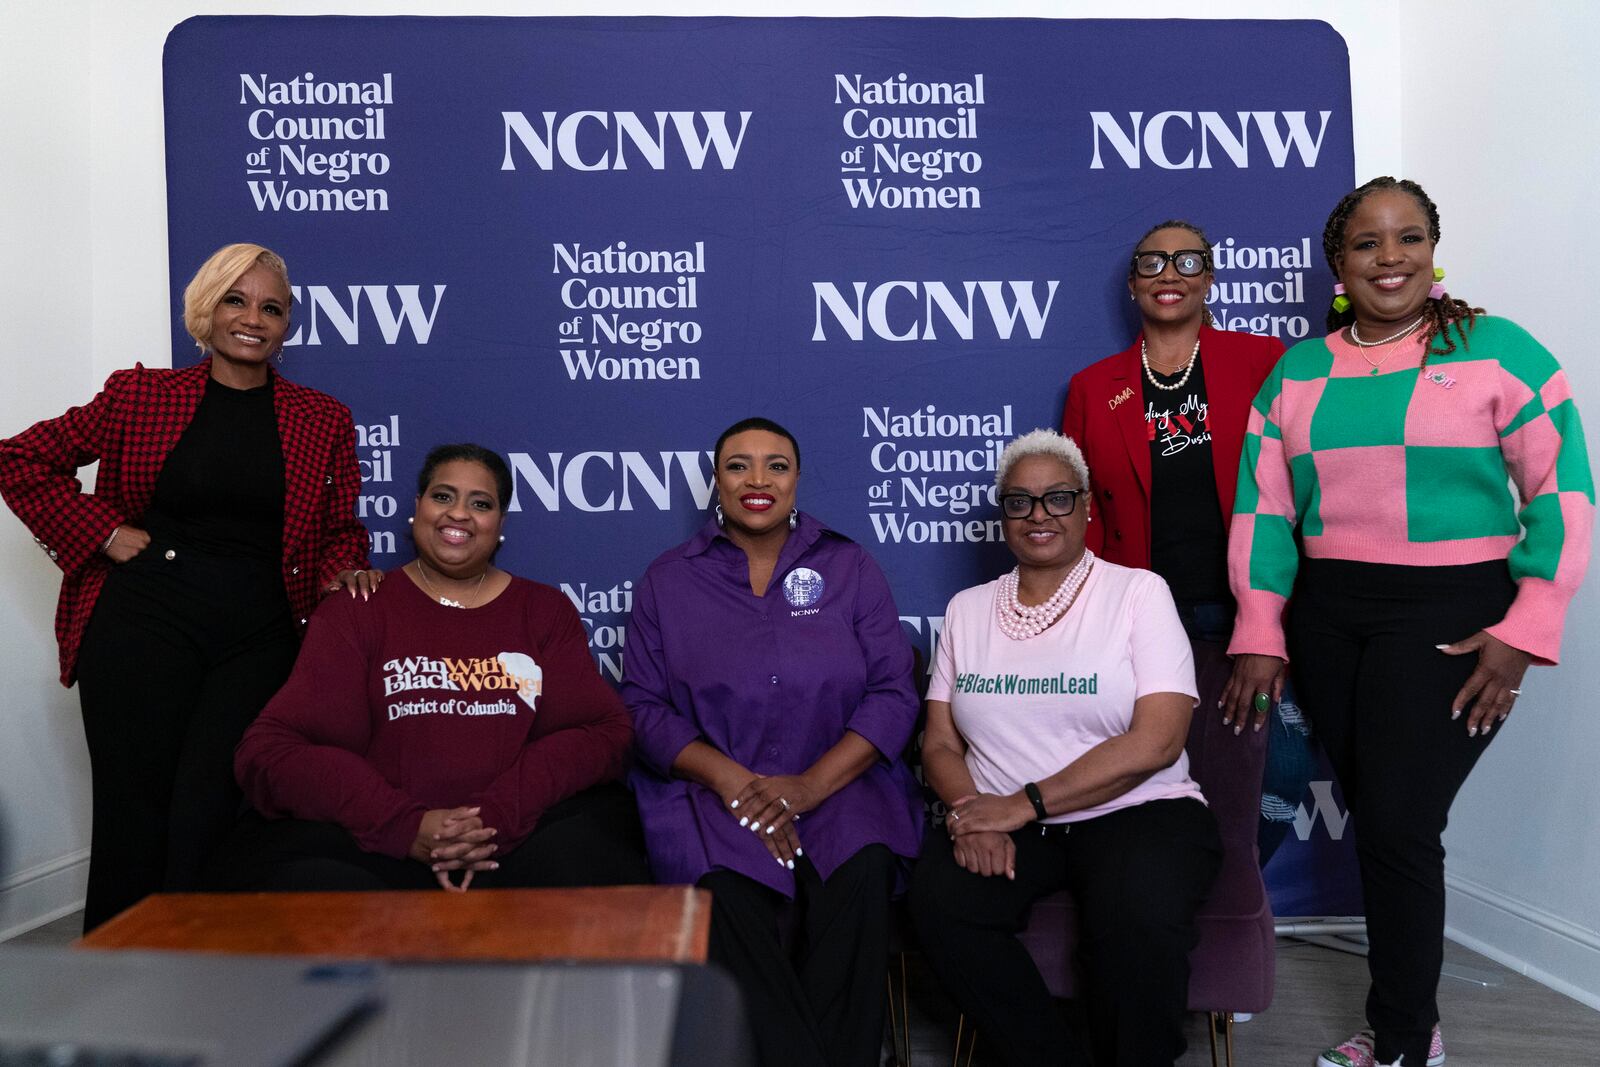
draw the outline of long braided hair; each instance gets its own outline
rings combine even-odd
[[[1426,214],[1428,238],[1437,246],[1441,234],[1439,213],[1435,204],[1419,184],[1408,179],[1381,176],[1372,179],[1343,197],[1327,219],[1322,240],[1325,258],[1337,277],[1340,269],[1347,223],[1357,206],[1370,194],[1380,190],[1395,189],[1410,195]],[[1466,333],[1473,325],[1477,315],[1486,313],[1483,308],[1473,306],[1446,293],[1438,299],[1429,297],[1423,308],[1424,322],[1421,335],[1424,343],[1423,368],[1430,354],[1448,355],[1456,350],[1456,340],[1449,328],[1452,323],[1462,323],[1457,330],[1466,346]],[[1353,308],[1342,311],[1330,308],[1326,321],[1328,333],[1336,332],[1354,321]],[[1443,347],[1433,348],[1436,339],[1442,342]]]
[[[1206,273],[1213,273],[1213,245],[1199,226],[1189,221],[1178,219],[1169,219],[1150,227],[1135,244],[1135,252],[1155,233],[1165,229],[1176,228],[1190,232],[1198,239],[1204,249],[1206,261],[1205,266]],[[1202,303],[1203,324],[1215,327],[1215,320],[1209,308]],[[1130,258],[1128,279],[1131,284],[1136,274],[1134,263]]]

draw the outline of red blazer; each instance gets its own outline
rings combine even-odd
[[[1151,466],[1149,437],[1145,422],[1140,337],[1129,348],[1080,370],[1070,381],[1062,419],[1062,431],[1081,447],[1090,472],[1095,521],[1087,527],[1087,546],[1108,561],[1149,570],[1151,553]],[[1216,487],[1225,531],[1230,527],[1248,409],[1260,386],[1286,348],[1278,339],[1201,327],[1199,357],[1205,381]]]
[[[139,524],[152,499],[160,469],[194,416],[209,377],[210,360],[179,370],[135,368],[113,372],[102,391],[86,405],[38,423],[0,445],[0,495],[34,535],[34,540],[65,573],[55,624],[63,684],[71,686],[81,639],[112,563],[99,550],[113,529],[124,523]],[[275,406],[285,464],[283,574],[286,593],[301,629],[319,598],[319,590],[340,571],[367,567],[368,535],[353,511],[360,485],[351,413],[329,395],[276,377]],[[76,475],[77,468],[99,460],[94,492],[85,494]]]

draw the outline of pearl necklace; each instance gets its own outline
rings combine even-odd
[[[1375,362],[1367,354],[1366,349],[1380,347],[1397,341],[1409,335],[1423,322],[1426,314],[1420,315],[1409,325],[1401,331],[1381,340],[1366,342],[1360,339],[1356,323],[1352,321],[1348,330],[1351,341],[1357,346],[1359,352],[1371,368],[1369,376],[1378,375],[1380,367],[1398,350],[1393,350]]]
[[[1189,379],[1196,361],[1200,345],[1198,338],[1183,371],[1182,377],[1176,382],[1172,384],[1164,384],[1157,379],[1149,361],[1147,345],[1145,340],[1141,337],[1141,358],[1144,370],[1149,382],[1157,388],[1166,391],[1175,391],[1181,389]]]
[[[417,571],[422,580],[430,596],[435,597],[441,606],[464,609],[470,606],[441,595],[435,590],[428,579],[425,566],[420,558],[416,559]],[[472,600],[475,605],[489,568],[480,574],[472,595]]]
[[[1071,605],[1086,580],[1095,557],[1086,547],[1080,559],[1065,577],[1051,597],[1039,605],[1023,606],[1018,599],[1020,568],[1016,568],[1001,577],[996,602],[997,622],[1002,632],[1012,640],[1027,640],[1042,633],[1057,621]]]

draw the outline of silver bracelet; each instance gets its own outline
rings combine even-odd
[[[106,554],[113,543],[120,529],[120,525],[113,529],[100,548],[101,554]]]

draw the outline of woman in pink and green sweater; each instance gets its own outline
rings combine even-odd
[[[1581,426],[1566,377],[1553,356],[1519,326],[1447,297],[1435,276],[1433,254],[1440,232],[1437,208],[1417,184],[1383,176],[1346,195],[1327,221],[1323,250],[1340,283],[1327,338],[1302,342],[1284,355],[1257,397],[1250,417],[1230,539],[1230,580],[1240,608],[1230,650],[1239,660],[1227,701],[1268,689],[1286,661],[1341,782],[1355,824],[1370,943],[1367,1029],[1317,1058],[1319,1067],[1438,1064],[1444,1059],[1435,997],[1442,958],[1444,911],[1442,834],[1453,797],[1515,703],[1528,665],[1556,663],[1566,611],[1586,568],[1594,510],[1594,491]]]

